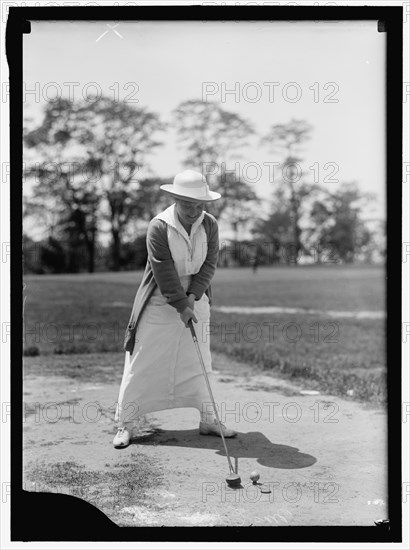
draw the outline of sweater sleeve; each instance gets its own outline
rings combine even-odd
[[[208,239],[208,246],[207,255],[198,273],[193,275],[187,294],[193,293],[198,301],[201,298],[204,292],[208,289],[215,272],[217,264],[219,251],[219,234],[217,221],[212,216],[212,222]]]
[[[168,303],[175,308],[180,314],[189,304],[187,296],[180,282],[168,244],[166,229],[166,224],[160,220],[154,219],[149,223],[147,234],[147,243],[148,257],[154,277],[162,295],[167,298]]]

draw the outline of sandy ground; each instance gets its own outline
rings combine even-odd
[[[302,387],[250,369],[221,355],[213,354],[214,369],[217,373],[214,393],[224,422],[239,432],[237,438],[227,440],[231,456],[236,459],[242,484],[238,490],[229,489],[224,480],[229,471],[221,439],[213,436],[198,436],[199,413],[194,409],[179,409],[147,415],[141,429],[135,431],[132,443],[127,449],[115,450],[111,444],[115,431],[113,417],[122,371],[122,354],[103,354],[118,365],[118,382],[81,382],[73,377],[25,375],[24,384],[25,418],[24,427],[24,468],[29,470],[35,464],[72,461],[90,469],[108,472],[119,461],[138,469],[138,457],[145,455],[151,462],[159,480],[134,499],[118,493],[114,512],[108,516],[121,525],[137,526],[292,525],[372,525],[375,520],[388,517],[387,500],[386,412],[328,395],[304,395]],[[272,488],[270,493],[264,494],[248,478],[253,469],[261,473],[260,481]],[[32,491],[43,489],[24,476],[24,488]],[[24,358],[28,363],[35,358]]]

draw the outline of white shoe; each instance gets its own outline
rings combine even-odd
[[[200,435],[216,435],[220,437],[220,432],[217,420],[216,421],[216,417],[213,422],[214,423],[209,423],[200,421],[199,430]],[[237,432],[233,430],[228,428],[223,424],[221,422],[221,426],[224,437],[228,438],[237,436]]]
[[[121,448],[126,447],[130,444],[131,435],[127,427],[119,427],[117,433],[113,440],[113,444],[115,448]]]

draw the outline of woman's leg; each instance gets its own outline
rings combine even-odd
[[[157,305],[153,298],[146,307],[139,323],[133,353],[126,352],[123,374],[116,411],[115,420],[118,426],[128,426],[136,423],[138,417],[147,413],[170,408],[173,406],[173,386],[175,365],[177,353],[177,343],[184,328],[176,311],[169,304]]]
[[[130,383],[132,379],[132,365],[130,359],[131,355],[128,351],[125,353],[124,366],[124,370],[120,388],[118,401],[115,413],[115,421],[117,428],[127,427],[131,433],[134,422],[133,420],[129,420],[130,416],[130,408],[135,408],[134,402],[128,403],[124,399],[128,393]]]
[[[178,354],[176,362],[176,373],[174,386],[176,401],[181,406],[189,406],[197,408],[202,422],[213,422],[215,418],[214,411],[201,364],[195,345],[193,341],[190,329],[183,327],[178,348]],[[209,301],[205,295],[194,304],[194,311],[197,318],[198,322],[194,324],[194,328],[203,361],[211,387],[213,387],[213,380],[212,361],[210,349],[210,325],[209,321],[210,317]]]

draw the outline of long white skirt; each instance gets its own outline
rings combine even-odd
[[[139,321],[133,353],[126,352],[125,357],[124,369],[115,416],[115,421],[118,427],[125,426],[131,428],[140,415],[166,409],[186,407],[193,407],[204,413],[212,414],[212,406],[199,358],[189,329],[184,326],[176,309],[166,303],[165,298],[158,294],[152,296],[146,306]],[[209,332],[210,310],[208,298],[205,293],[199,301],[195,301],[194,312],[198,320],[194,325],[199,345],[211,385],[212,386],[212,369]]]

